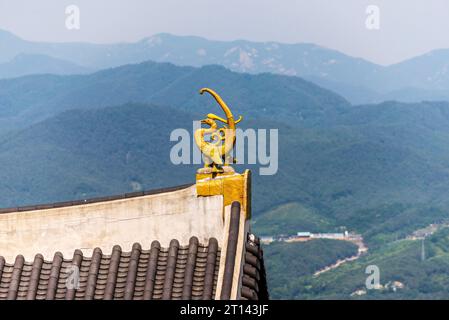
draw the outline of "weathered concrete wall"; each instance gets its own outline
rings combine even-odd
[[[28,262],[33,260],[35,253],[42,253],[47,260],[51,260],[56,251],[62,252],[65,257],[71,257],[76,248],[82,249],[85,255],[91,255],[91,251],[96,247],[100,247],[105,254],[110,254],[113,246],[117,244],[124,250],[129,251],[134,242],[140,242],[144,248],[148,248],[153,240],[159,240],[162,246],[168,246],[170,240],[175,238],[179,240],[181,244],[187,244],[190,236],[195,235],[205,244],[210,237],[216,237],[220,245],[223,238],[223,225],[222,216],[223,196],[196,197],[196,187],[192,186],[186,189],[160,194],[83,205],[41,210],[0,214],[0,256],[4,256],[11,264],[17,254],[23,254]]]

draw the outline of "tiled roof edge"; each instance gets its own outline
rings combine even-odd
[[[69,201],[57,202],[46,204],[24,206],[5,208],[0,208],[0,214],[7,213],[28,211],[49,209],[74,206],[94,203],[110,201],[131,198],[157,194],[171,192],[179,190],[185,189],[193,185],[192,183],[172,187],[164,188],[160,188],[151,190],[135,192],[127,193],[116,195],[79,200]]]
[[[226,256],[223,274],[222,286],[220,296],[220,300],[229,300],[231,297],[232,287],[234,275],[237,247],[239,237],[240,221],[240,213],[241,207],[239,202],[236,201],[231,204],[231,213],[228,234],[229,234],[228,239],[226,250]]]
[[[45,260],[41,254],[36,254],[34,260],[26,262],[22,255],[17,255],[14,262],[6,263],[4,257],[0,256],[0,300],[25,300],[45,299],[49,300],[100,299],[148,300],[153,299],[213,299],[220,256],[220,250],[217,239],[212,237],[205,242],[199,242],[198,237],[192,236],[189,240],[189,244],[180,244],[177,240],[173,239],[168,247],[164,247],[156,240],[152,242],[150,248],[145,250],[139,242],[134,243],[131,250],[122,252],[122,248],[118,245],[113,246],[111,254],[104,254],[100,248],[95,248],[91,256],[83,256],[82,251],[78,249],[74,250],[73,258],[65,257],[59,252],[55,252],[53,260]],[[78,268],[79,283],[84,283],[78,288],[68,287],[67,278],[72,266]],[[179,274],[185,277],[180,282]]]
[[[248,232],[245,246],[243,275],[240,280],[241,290],[241,294],[240,299],[247,300],[258,300],[265,301],[269,299],[265,267],[263,255],[263,250],[261,247],[260,239],[253,234],[249,233]]]

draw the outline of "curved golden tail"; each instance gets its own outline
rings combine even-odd
[[[232,113],[227,105],[217,93],[213,90],[209,88],[203,88],[200,90],[200,94],[204,94],[204,92],[206,92],[210,94],[216,101],[221,107],[225,114],[227,119],[226,123],[227,123],[230,129],[235,129],[235,121]],[[209,114],[208,116],[210,115],[221,121],[223,121],[223,119],[213,114]],[[239,121],[241,120],[240,118]]]
[[[214,121],[217,120],[225,124],[225,128],[220,129],[224,134],[224,143],[219,149],[220,156],[225,164],[229,164],[231,158],[228,155],[234,147],[236,136],[235,130],[236,126],[235,125],[242,120],[241,116],[236,122],[230,109],[227,105],[217,93],[213,90],[209,88],[203,88],[200,90],[200,94],[209,93],[216,101],[220,106],[226,115],[226,119],[220,117],[216,115],[211,113],[207,115],[207,118]],[[202,140],[199,145],[199,141],[197,143],[203,153],[210,158],[213,158],[214,155],[210,154],[211,153],[209,149],[204,146],[208,143]],[[197,136],[198,140],[204,135],[198,132]],[[217,164],[222,164],[220,163],[216,163],[218,161],[213,161]],[[217,156],[215,153],[215,157]]]

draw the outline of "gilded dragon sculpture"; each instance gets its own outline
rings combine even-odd
[[[226,119],[223,118],[212,113],[207,114],[206,118],[201,120],[201,124],[209,126],[209,128],[201,128],[195,131],[194,136],[195,142],[204,156],[203,158],[205,163],[204,170],[215,173],[222,173],[228,168],[231,163],[235,163],[235,159],[232,155],[236,139],[236,124],[242,120],[241,116],[236,121],[230,109],[220,96],[214,91],[208,88],[202,88],[199,94],[209,93],[216,101],[225,113]],[[222,122],[223,126],[219,128],[217,122],[217,121]]]

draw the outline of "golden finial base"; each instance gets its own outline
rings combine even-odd
[[[219,168],[213,167],[204,167],[197,170],[197,174],[227,174],[231,173],[231,174],[235,173],[235,170],[230,166],[223,166]]]
[[[199,169],[196,175],[196,187],[198,196],[206,196],[223,195],[224,206],[228,206],[234,201],[240,202],[244,209],[247,218],[249,218],[251,214],[250,201],[250,171],[246,170],[243,174],[236,173],[231,166],[225,166],[222,168],[226,168],[227,172],[221,173],[207,172],[207,169],[213,169],[211,168],[203,168]]]

